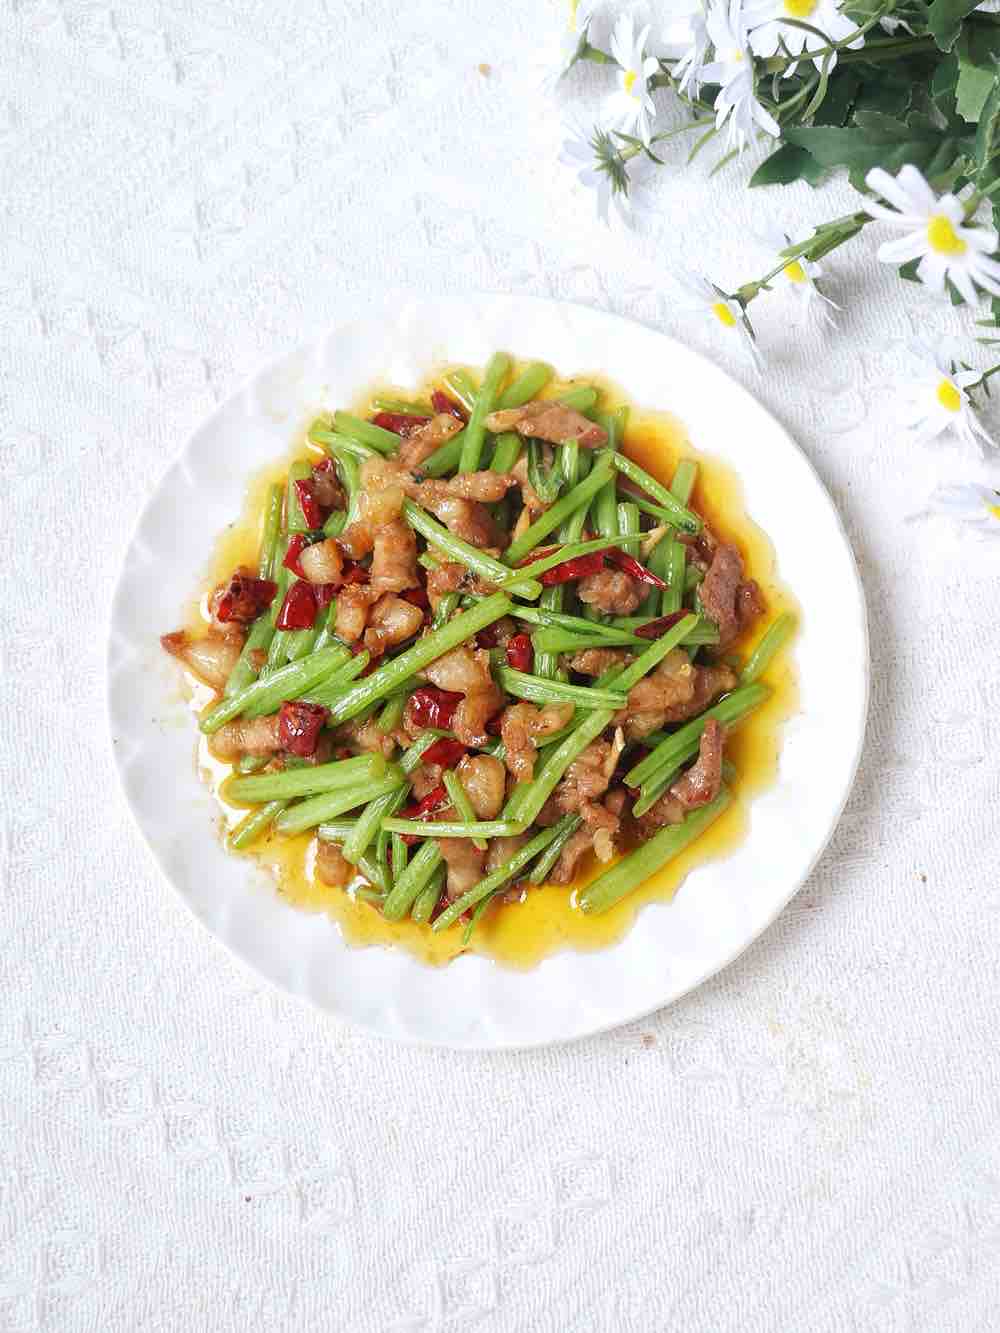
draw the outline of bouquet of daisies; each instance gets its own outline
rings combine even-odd
[[[980,325],[1000,326],[1000,15],[961,0],[660,0],[658,32],[623,12],[614,23],[606,48],[595,39],[597,8],[591,0],[573,0],[561,45],[560,78],[583,60],[606,66],[614,81],[596,116],[564,143],[563,159],[595,193],[600,216],[629,218],[637,166],[663,166],[672,139],[691,134],[688,160],[715,143],[720,164],[739,157],[751,143],[768,151],[747,181],[752,188],[804,181],[814,187],[841,168],[859,193],[857,209],[793,237],[779,232],[775,263],[768,272],[730,292],[704,278],[688,278],[691,294],[758,357],[749,307],[779,276],[798,285],[828,318],[831,304],[820,289],[821,260],[871,227],[888,234],[879,245],[878,258],[957,304],[984,305]],[[992,445],[975,415],[970,395],[986,390],[994,370],[972,371],[943,340],[913,348],[926,396],[915,408],[914,424],[925,437],[950,427],[966,439]],[[681,127],[657,128],[668,98],[678,99],[686,113]]]

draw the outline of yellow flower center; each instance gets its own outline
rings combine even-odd
[[[737,322],[736,317],[726,303],[721,301],[713,304],[711,308],[717,319],[726,327],[734,327]]]
[[[729,49],[726,55],[728,63],[741,63],[745,58],[745,53],[743,49],[738,47],[734,47]]]
[[[634,97],[638,95],[633,91],[637,76],[637,71],[630,69],[625,72],[623,80],[623,85],[625,93]]]
[[[807,276],[801,264],[798,260],[794,260],[786,266],[784,270],[785,275],[794,283],[803,283],[807,281]]]
[[[938,214],[928,223],[927,230],[928,241],[932,249],[940,254],[951,255],[959,255],[964,253],[967,248],[966,242],[958,236],[953,225],[949,219]]]
[[[577,20],[579,0],[570,0],[569,11],[569,32],[576,32],[577,28]]]
[[[817,6],[818,0],[784,0],[784,7],[787,14],[794,18],[800,19],[806,19],[813,13]]]
[[[991,515],[991,516],[1000,521],[1000,504],[996,505],[987,506],[988,511]]]
[[[960,391],[950,379],[944,377],[938,385],[936,394],[938,402],[949,412],[956,413],[960,411],[962,402]]]

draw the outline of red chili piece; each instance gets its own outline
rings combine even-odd
[[[349,560],[344,566],[341,576],[341,586],[352,584],[363,584],[369,581],[370,573],[369,569],[357,562]]]
[[[312,584],[314,594],[316,599],[317,610],[321,610],[334,600],[336,596],[337,590],[340,585],[334,583]]]
[[[409,716],[414,725],[419,728],[432,728],[446,730],[450,727],[455,713],[464,696],[460,693],[443,690],[433,686],[421,686],[411,695],[407,705]]]
[[[603,553],[608,561],[622,570],[637,581],[664,591],[668,586],[661,578],[645,567],[632,556],[616,548],[611,548]]]
[[[232,576],[228,585],[217,601],[214,613],[217,620],[224,623],[232,621],[248,624],[269,607],[277,591],[277,584],[273,581],[237,573]]]
[[[435,389],[431,395],[431,403],[436,413],[440,414],[445,413],[450,414],[460,421],[465,422],[467,417],[461,405],[440,389]]]
[[[304,578],[304,573],[301,567],[300,558],[303,549],[309,544],[304,534],[297,534],[290,539],[286,554],[282,562],[283,566],[293,572],[300,578]]]
[[[654,620],[634,630],[637,636],[646,639],[657,639],[691,613],[686,610],[681,610]]]
[[[286,701],[281,706],[279,714],[279,741],[283,750],[301,757],[309,757],[314,754],[320,733],[328,715],[328,711],[325,707],[298,701]]]
[[[399,596],[410,603],[425,611],[429,608],[430,604],[428,596],[424,588],[419,586],[402,591]]]
[[[397,817],[406,819],[427,820],[430,816],[451,802],[444,785],[439,785],[420,800],[402,809]],[[418,835],[404,834],[403,839],[408,847],[419,840]]]
[[[311,479],[297,479],[294,483],[297,498],[303,514],[304,520],[311,529],[321,528],[324,520],[323,509],[315,495]]]
[[[405,438],[431,419],[424,416],[412,416],[400,413],[384,412],[379,412],[372,419],[372,424]]]
[[[460,742],[446,737],[442,737],[435,741],[422,755],[421,762],[425,764],[435,763],[447,768],[453,768],[466,753],[466,747]]]
[[[291,585],[287,592],[276,622],[277,630],[294,630],[307,629],[313,626],[317,612],[317,603],[312,584],[300,580]]]
[[[598,572],[603,568],[604,552],[594,552],[562,563],[538,576],[542,586],[551,586],[577,580]]]
[[[533,664],[533,643],[528,633],[519,633],[510,637],[506,644],[506,652],[509,665],[514,669],[524,672],[530,672]]]

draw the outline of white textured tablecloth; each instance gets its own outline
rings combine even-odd
[[[492,1056],[395,1049],[279,996],[228,958],[162,883],[124,808],[113,773],[102,703],[105,624],[110,591],[135,513],[186,434],[259,363],[397,286],[413,290],[516,289],[582,300],[678,333],[748,379],[722,335],[677,310],[667,268],[686,263],[730,284],[762,273],[767,257],[751,235],[769,219],[792,227],[850,207],[847,187],[746,193],[742,166],[708,180],[709,157],[687,172],[678,146],[650,195],[655,215],[634,237],[606,232],[554,163],[559,121],[529,65],[556,12],[524,0],[291,2],[8,0],[0,7],[0,457],[3,466],[0,811],[0,1330],[51,1330],[668,1330],[689,1333],[921,1330],[993,1333],[1000,1327],[1000,1146],[998,809],[1000,553],[904,520],[938,479],[969,472],[955,446],[913,448],[886,408],[902,337],[972,324],[875,264],[873,239],[830,261],[831,291],[844,306],[839,336],[790,326],[777,295],[754,306],[771,365],[758,391],[803,444],[842,509],[870,603],[874,683],[868,742],[854,795],[827,854],[794,904],[744,958],[692,997],[636,1026],[560,1050]],[[569,97],[604,76],[584,70]]]

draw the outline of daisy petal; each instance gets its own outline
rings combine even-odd
[[[879,246],[877,257],[882,263],[902,264],[918,258],[926,252],[926,236],[921,232],[912,232],[897,239],[884,242]]]

